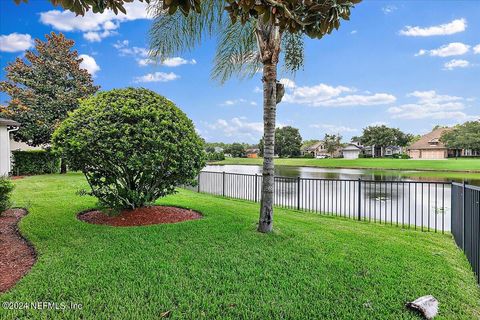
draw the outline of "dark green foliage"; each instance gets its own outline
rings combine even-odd
[[[480,121],[470,121],[460,125],[455,126],[452,130],[445,131],[442,135],[441,140],[443,142],[450,148],[455,149],[465,149],[480,150]]]
[[[60,168],[60,158],[56,155],[50,151],[38,150],[34,150],[30,151],[12,151],[14,164],[11,172],[15,175],[34,175],[41,174],[58,173]]]
[[[333,157],[336,151],[342,146],[341,142],[342,138],[342,136],[333,134],[325,134],[324,140],[325,146],[326,151],[330,154],[331,157]]]
[[[284,126],[286,127],[276,128],[275,133],[275,151],[274,153],[280,157],[298,157],[301,152],[302,142],[302,138],[299,132],[299,129],[289,126]],[[260,155],[263,156],[264,142],[263,136],[259,143]]]
[[[246,155],[246,151],[247,145],[242,143],[233,143],[229,145],[224,149],[225,154],[229,154],[233,157],[245,157]]]
[[[79,66],[82,60],[78,55],[77,51],[73,50],[74,41],[65,38],[63,34],[46,34],[46,41],[35,39],[35,51],[26,50],[25,59],[18,58],[6,67],[6,80],[0,82],[0,91],[4,92],[10,96],[7,108],[0,110],[5,116],[19,122],[21,126],[20,130],[14,133],[16,138],[32,146],[36,146],[50,143],[52,133],[62,120],[66,118],[68,113],[77,108],[79,99],[87,97],[96,92],[99,87],[93,85],[92,76],[84,69]]]
[[[302,35],[297,33],[291,34],[293,33],[285,33],[284,38],[282,42],[282,47],[284,54],[284,66],[286,70],[295,72],[302,68],[304,64],[304,46],[303,42]]]
[[[384,125],[379,125],[377,126],[368,126],[367,128],[363,129],[363,133],[361,137],[356,137],[352,138],[352,141],[358,141],[362,144],[368,146],[372,146],[374,145],[379,147],[400,146],[405,146],[415,139],[415,136],[408,134],[403,133],[400,129],[396,128],[390,128]]]
[[[116,209],[140,207],[152,203],[157,199],[173,192],[176,185],[191,183],[204,165],[203,141],[196,133],[192,121],[169,100],[147,89],[126,88],[103,92],[82,102],[79,108],[70,115],[55,132],[53,138],[54,147],[75,167],[81,169],[90,185],[92,190],[91,194],[97,197],[102,205]]]
[[[0,176],[0,213],[10,207],[10,193],[14,190],[14,186],[10,179],[6,177],[2,176]]]
[[[220,161],[225,160],[225,156],[223,152],[218,152],[212,151],[214,152],[207,152],[206,157],[207,160],[210,161]]]

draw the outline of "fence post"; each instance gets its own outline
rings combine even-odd
[[[200,178],[201,172],[198,173],[197,182],[197,191],[199,194],[200,190]]]
[[[300,192],[301,178],[299,177],[297,177],[297,210],[300,210]]]
[[[465,227],[465,220],[466,202],[466,185],[465,180],[463,180],[462,189],[462,249],[466,250],[465,249],[465,232],[466,234]]]
[[[358,219],[360,222],[361,218],[361,178],[359,178],[358,181]]]
[[[223,171],[222,176],[222,196],[225,197],[225,171]]]
[[[254,197],[254,201],[257,202],[258,200],[258,176],[259,175],[255,174],[255,180],[254,178],[255,183],[254,181],[255,185],[254,188],[255,192]]]

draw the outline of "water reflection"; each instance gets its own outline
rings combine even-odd
[[[292,208],[298,208],[308,211],[328,213],[352,218],[406,226],[415,226],[446,231],[450,230],[450,184],[442,183],[430,183],[417,179],[407,178],[394,172],[379,172],[357,169],[341,169],[277,166],[276,171],[274,201],[276,205]],[[200,178],[200,191],[230,197],[256,201],[260,201],[261,179],[261,166],[232,165],[220,166],[206,166]],[[230,174],[223,175],[222,171]]]

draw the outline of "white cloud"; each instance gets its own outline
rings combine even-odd
[[[177,67],[182,65],[189,64],[193,65],[197,63],[195,59],[188,60],[180,57],[172,57],[174,58],[169,58],[164,60],[162,63],[157,63],[161,65],[168,67]],[[142,59],[137,59],[137,62],[139,66],[141,66],[156,65],[157,61],[153,59],[149,58],[144,58]]]
[[[288,103],[303,104],[316,107],[322,106],[333,107],[356,106],[369,106],[390,104],[396,101],[395,96],[384,93],[348,94],[356,91],[356,89],[343,86],[336,86],[336,87],[324,84],[320,84],[312,86],[307,86],[299,87],[292,81],[288,79],[281,79],[280,81],[285,84],[287,91],[283,99],[284,102]]]
[[[216,136],[233,137],[238,140],[242,140],[246,139],[252,141],[258,141],[263,134],[263,122],[252,122],[248,121],[246,117],[235,117],[229,120],[221,119],[217,119],[213,124],[205,123],[206,127],[210,130],[216,131]]]
[[[452,70],[458,68],[466,68],[470,66],[470,65],[469,61],[461,59],[452,59],[444,64],[444,68],[447,70]]]
[[[129,47],[129,42],[128,40],[124,40],[122,41],[118,41],[114,44],[113,45],[118,51],[121,56],[131,56],[137,58],[143,58],[148,57],[148,51],[146,48],[133,46],[134,47]]]
[[[175,80],[181,77],[172,72],[168,73],[160,72],[154,72],[156,73],[151,73],[138,77],[134,78],[134,82],[140,83],[151,82],[166,82]]]
[[[345,126],[328,124],[312,124],[314,125],[310,125],[310,127],[315,128],[322,129],[329,133],[346,133],[359,131],[357,129]]]
[[[370,95],[349,95],[325,101],[320,105],[336,107],[351,106],[367,106],[384,105],[393,103],[396,101],[396,97],[390,94],[382,93],[377,93]]]
[[[389,14],[397,10],[398,8],[396,6],[392,5],[389,5],[382,7],[382,12],[387,15],[388,14]]]
[[[450,43],[442,46],[437,49],[428,50],[422,49],[416,54],[414,55],[417,56],[427,55],[433,56],[446,57],[451,56],[462,55],[468,52],[470,48],[470,46],[459,42],[453,42],[455,43]]]
[[[285,88],[289,89],[293,89],[295,86],[295,82],[292,80],[287,78],[283,78],[278,81],[283,84]],[[264,92],[261,90],[259,90],[259,92]]]
[[[260,87],[256,86],[253,91],[255,93],[260,93],[264,91],[260,88]]]
[[[465,103],[469,100],[457,96],[443,95],[438,94],[433,90],[429,91],[416,91],[409,94],[406,96],[416,98],[416,102],[388,108],[388,112],[391,114],[392,118],[401,119],[408,119],[412,120],[419,119],[448,119],[460,121],[465,121],[473,119],[477,119],[480,115],[469,115],[464,111],[467,107]]]
[[[226,106],[243,105],[250,105],[255,106],[258,104],[254,101],[250,101],[242,98],[239,99],[227,100],[221,103],[220,105],[222,106]]]
[[[351,34],[354,35],[352,34],[356,34],[359,32],[357,30],[353,30],[349,33]]]
[[[473,49],[473,52],[476,54],[480,54],[480,44],[476,45]]]
[[[83,60],[80,65],[80,68],[85,69],[93,76],[97,75],[96,74],[100,69],[100,68],[93,57],[90,56],[85,54],[81,54],[80,56],[79,54],[79,58],[83,59]]]
[[[139,66],[145,67],[143,66],[153,65],[157,64],[156,60],[149,58],[149,53],[148,49],[141,47],[135,47],[137,46],[130,47],[128,39],[122,41],[118,41],[113,45],[119,52],[120,56],[131,56],[135,58]],[[189,64],[193,65],[198,62],[194,59],[187,60],[181,57],[175,57],[166,59],[161,63],[159,65],[170,67],[177,67],[182,65]]]
[[[384,121],[374,121],[376,122],[372,122],[367,125],[368,126],[384,126],[382,125],[388,126],[389,123]]]
[[[175,67],[186,64],[196,64],[196,60],[195,59],[187,60],[180,57],[172,57],[174,58],[170,58],[163,61],[162,64],[168,67]]]
[[[0,35],[0,51],[9,52],[15,52],[24,51],[33,47],[35,43],[29,34],[12,33],[8,35]]]
[[[406,36],[418,36],[422,37],[442,35],[449,35],[465,31],[466,27],[467,27],[467,23],[466,19],[462,18],[463,19],[457,19],[445,24],[427,27],[411,26],[407,26],[399,32],[400,34]]]
[[[77,16],[73,13],[69,11],[52,10],[40,13],[40,22],[50,26],[57,30],[71,32],[78,31],[84,33],[84,37],[87,41],[96,42],[115,33],[114,30],[118,29],[121,22],[130,21],[141,19],[149,19],[153,18],[147,12],[147,3],[134,1],[136,2],[126,3],[125,7],[127,14],[120,13],[117,15],[112,11],[106,11],[102,14],[94,13],[91,11],[86,12],[84,16]]]

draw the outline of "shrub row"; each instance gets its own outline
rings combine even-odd
[[[49,151],[39,150],[33,150],[31,151],[13,151],[13,163],[14,161],[12,172],[15,175],[27,175],[42,174],[55,173],[59,172],[60,164],[60,158]]]
[[[10,204],[9,198],[10,194],[14,187],[13,183],[6,177],[0,176],[0,213],[5,210],[9,208]]]
[[[225,156],[223,152],[208,152],[207,151],[206,156],[207,161],[220,161],[225,160]]]

